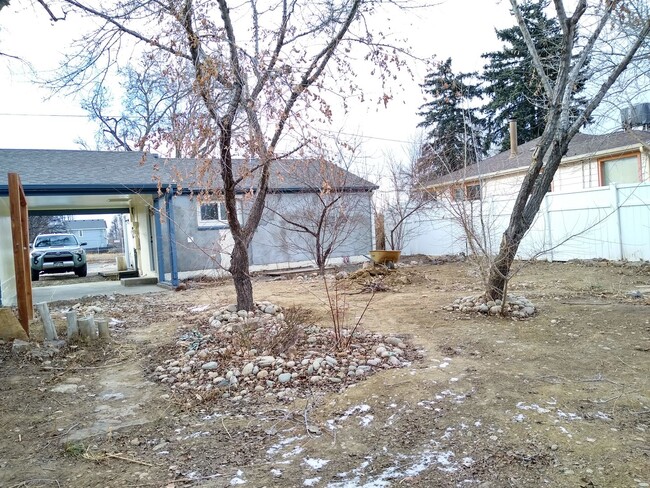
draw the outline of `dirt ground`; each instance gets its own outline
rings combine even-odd
[[[511,285],[511,293],[525,296],[539,308],[534,318],[519,320],[443,311],[454,299],[481,292],[477,277],[469,263],[407,265],[397,269],[386,290],[375,295],[360,324],[364,329],[399,336],[419,351],[421,357],[398,369],[385,369],[340,390],[307,388],[291,402],[257,396],[244,401],[182,393],[151,378],[155,366],[185,353],[177,338],[205,324],[211,312],[235,300],[231,283],[190,283],[187,290],[132,297],[121,296],[86,299],[80,305],[98,307],[111,320],[112,342],[67,346],[50,359],[41,348],[30,354],[11,354],[11,344],[0,345],[0,487],[220,487],[242,485],[257,487],[398,487],[650,487],[650,265],[587,262],[581,263],[536,263],[526,265]],[[322,280],[295,275],[288,279],[255,278],[255,297],[285,307],[300,305],[315,310],[320,325],[328,326],[326,300]],[[369,298],[362,282],[350,283],[345,296],[351,323],[361,314]],[[60,332],[64,332],[63,312],[78,302],[59,302],[50,306]]]

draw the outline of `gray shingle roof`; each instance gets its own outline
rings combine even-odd
[[[208,166],[208,170],[196,176],[197,159],[172,159],[139,152],[124,152],[68,150],[0,149],[0,193],[6,193],[8,171],[18,173],[24,186],[51,188],[57,185],[92,189],[102,188],[118,190],[147,187],[154,190],[159,181],[164,185],[180,183],[184,188],[203,189],[208,185],[212,188],[221,188],[220,170],[217,163]],[[275,191],[302,190],[321,187],[322,179],[319,175],[328,174],[343,187],[347,189],[371,190],[377,188],[373,184],[330,163],[321,163],[315,160],[283,160],[273,162],[270,177],[270,188]],[[234,166],[235,174],[248,174],[255,166],[255,161],[236,160]],[[242,191],[248,190],[256,179],[248,177],[240,186]]]
[[[540,139],[538,138],[519,146],[517,156],[510,157],[510,151],[506,151],[481,161],[465,168],[440,177],[430,181],[424,186],[435,186],[456,181],[478,179],[478,177],[505,171],[527,168],[531,162],[532,153]],[[586,159],[597,153],[604,151],[614,151],[618,148],[633,146],[650,145],[650,131],[630,130],[601,135],[594,135],[579,133],[572,139],[564,159],[582,156]]]

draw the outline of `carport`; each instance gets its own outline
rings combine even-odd
[[[172,188],[167,188],[156,181],[158,164],[156,156],[133,152],[0,149],[0,306],[12,306],[17,304],[16,278],[14,267],[8,182],[8,173],[16,173],[20,176],[30,215],[70,215],[124,213],[128,215],[127,242],[128,260],[141,277],[155,277],[161,282],[165,281],[165,262],[169,271],[167,281],[174,286],[178,283],[175,253],[174,225],[166,225],[168,235],[163,237],[161,219],[173,219],[173,206],[169,205],[173,194]],[[163,246],[163,239],[169,243]]]

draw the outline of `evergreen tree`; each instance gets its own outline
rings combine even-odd
[[[488,60],[482,76],[484,93],[489,101],[482,111],[486,120],[487,138],[486,149],[497,147],[501,152],[509,149],[508,121],[513,118],[517,120],[518,130],[518,145],[541,136],[544,129],[548,103],[541,85],[540,78],[533,66],[532,60],[519,27],[515,26],[496,31],[497,38],[504,43],[502,51],[485,53],[481,56]],[[522,13],[546,72],[551,80],[556,80],[561,47],[562,31],[557,19],[547,17],[544,11],[548,4],[548,0],[529,0],[520,6]],[[577,95],[584,89],[584,78],[575,89],[573,101],[579,105],[584,101]]]
[[[481,127],[481,122],[477,115],[477,109],[468,107],[472,100],[480,97],[480,90],[477,84],[472,81],[476,76],[475,74],[455,74],[452,69],[450,58],[445,61],[437,64],[436,68],[426,75],[423,87],[432,100],[420,107],[419,115],[425,119],[417,126],[430,129],[427,134],[428,142],[423,146],[418,171],[420,178],[429,178],[449,173],[479,160],[482,156]]]

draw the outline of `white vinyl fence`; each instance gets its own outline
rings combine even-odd
[[[578,191],[551,193],[547,194],[533,225],[524,238],[518,252],[518,258],[525,259],[538,258],[553,261],[564,261],[572,259],[650,260],[650,183],[626,185],[616,185]],[[402,255],[422,254],[435,255],[464,253],[471,254],[461,222],[450,206],[459,203],[445,203],[424,214],[410,219],[407,224],[410,237]],[[493,254],[497,252],[501,237],[509,221],[514,199],[500,199],[496,198],[464,203],[465,212],[470,215],[475,231],[480,234]]]

